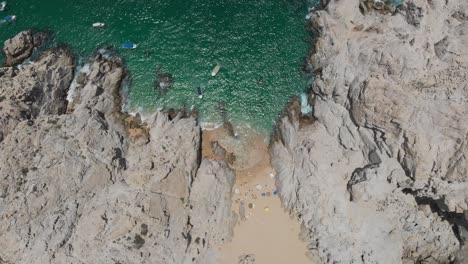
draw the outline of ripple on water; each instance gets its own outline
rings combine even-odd
[[[127,64],[132,76],[132,87],[127,104],[129,112],[142,107],[147,113],[162,106],[175,107],[198,107],[203,121],[216,122],[221,120],[215,106],[220,102],[225,102],[229,118],[235,123],[247,123],[264,132],[268,132],[290,96],[298,95],[306,89],[306,82],[300,72],[300,66],[307,52],[309,40],[305,27],[306,1],[292,0],[268,0],[248,1],[214,0],[172,1],[152,0],[104,0],[98,1],[84,0],[76,1],[46,0],[39,2],[32,0],[11,2],[9,12],[18,15],[18,22],[0,25],[0,41],[4,41],[19,31],[30,28],[49,29],[56,32],[56,43],[69,43],[78,55],[88,56],[98,47],[105,44],[119,46],[121,42],[130,41],[140,44],[138,50],[118,50]],[[153,87],[157,66],[174,75],[174,88],[163,96],[158,96]],[[210,75],[211,70],[218,63],[222,65],[220,73],[214,79]],[[198,99],[195,88],[199,85],[203,85],[205,95],[203,100]],[[91,24],[98,21],[106,23],[106,28],[99,30],[92,29]]]

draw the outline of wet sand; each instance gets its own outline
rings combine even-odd
[[[255,256],[255,264],[266,264],[287,263],[302,264],[312,263],[306,255],[306,243],[299,239],[300,225],[298,221],[290,216],[281,206],[280,199],[275,193],[276,189],[273,169],[271,168],[268,147],[262,136],[249,132],[239,135],[237,146],[230,145],[232,141],[224,139],[227,135],[222,127],[214,130],[204,131],[202,153],[205,158],[222,159],[211,150],[211,142],[216,141],[225,148],[227,152],[234,151],[242,154],[247,158],[237,158],[231,165],[236,171],[236,182],[233,192],[233,205],[232,210],[238,214],[238,221],[234,229],[234,235],[231,241],[219,246],[220,254],[218,264],[237,264],[240,256],[247,254]]]

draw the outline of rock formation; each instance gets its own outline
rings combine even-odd
[[[126,115],[121,113],[120,86],[127,72],[118,58],[105,56],[99,53],[88,62],[88,68],[77,73],[74,81],[75,61],[66,50],[58,48],[46,52],[32,63],[0,69],[0,188],[0,263],[214,263],[215,252],[213,248],[229,237],[235,219],[231,211],[231,189],[234,183],[234,174],[223,161],[200,160],[200,128],[195,118],[189,115],[156,113],[147,119],[142,133],[131,136],[125,124]],[[17,59],[24,54],[32,55],[28,47],[31,34],[24,33],[6,42],[6,51]],[[66,102],[67,92],[73,92],[71,102]]]
[[[316,78],[312,88],[311,102],[314,110],[312,123],[301,122],[298,107],[290,108],[290,112],[279,121],[277,136],[271,147],[272,164],[278,173],[278,183],[283,204],[299,216],[306,229],[304,236],[309,242],[309,253],[316,263],[446,263],[466,260],[460,249],[467,237],[468,195],[468,61],[468,5],[467,1],[408,0],[391,15],[374,12],[363,14],[359,8],[359,0],[330,0],[325,9],[311,14],[311,24],[319,34],[315,49],[309,61]]]
[[[5,56],[5,66],[13,66],[21,63],[25,60],[29,58],[32,54],[34,50],[40,47],[50,38],[50,34],[46,32],[42,32],[32,33],[32,31],[23,31],[18,34],[14,37],[5,41],[3,50],[2,50]]]
[[[468,56],[468,5],[467,1],[409,0],[397,8],[379,12],[360,8],[360,0],[321,0],[326,8],[311,14],[311,25],[319,35],[308,62],[315,77],[310,96],[313,114],[301,116],[300,102],[293,102],[279,122],[270,150],[283,205],[300,218],[305,227],[302,237],[309,242],[309,255],[317,263],[448,263],[466,260],[466,240],[468,236]],[[173,111],[158,111],[144,120],[122,113],[120,90],[127,73],[119,58],[97,52],[80,71],[66,48],[56,48],[44,52],[35,59],[30,59],[35,47],[44,41],[44,36],[25,31],[5,43],[6,67],[0,69],[0,263],[216,263],[216,246],[230,237],[237,216],[230,210],[234,174],[225,162],[201,158],[201,129],[194,114]],[[239,256],[239,263],[254,263],[254,255]],[[213,145],[218,156],[230,156],[226,149]]]

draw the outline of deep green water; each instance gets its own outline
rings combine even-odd
[[[87,58],[98,46],[109,44],[114,45],[127,64],[132,76],[131,91],[128,97],[126,108],[130,111],[140,110],[147,114],[160,107],[196,107],[200,112],[203,121],[218,122],[222,119],[215,106],[220,102],[225,102],[228,118],[236,124],[247,124],[267,133],[291,96],[298,95],[306,89],[306,79],[301,72],[301,65],[304,60],[311,41],[307,32],[304,18],[307,12],[307,0],[173,0],[169,1],[155,0],[77,0],[73,1],[57,0],[22,0],[8,2],[8,10],[0,15],[18,15],[17,22],[10,24],[0,24],[0,41],[4,41],[18,32],[30,28],[51,30],[56,33],[55,43],[68,43],[77,55]],[[174,87],[162,97],[153,88],[158,66],[174,76]],[[137,50],[122,50],[119,45],[126,40],[140,44]],[[215,77],[209,76],[216,63],[223,65],[220,73]],[[105,22],[107,27],[97,30],[90,27],[93,22]],[[204,99],[197,98],[196,89],[200,84],[204,90]]]

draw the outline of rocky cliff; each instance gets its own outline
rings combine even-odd
[[[278,173],[278,183],[283,204],[299,216],[305,227],[304,236],[309,242],[309,253],[316,263],[448,263],[454,261],[466,261],[463,251],[468,229],[468,84],[468,1],[408,0],[393,13],[363,10],[359,0],[330,0],[325,9],[311,14],[311,25],[319,36],[309,62],[316,79],[311,88],[311,102],[314,112],[305,122],[299,113],[298,107],[291,107],[288,114],[281,119],[278,125],[277,139],[271,146],[272,164]]]
[[[22,32],[17,37],[5,42],[6,66],[0,70],[0,263],[214,263],[215,252],[212,248],[229,238],[234,220],[231,210],[231,190],[235,176],[223,161],[202,160],[200,151],[201,131],[196,118],[188,114],[157,112],[142,124],[138,122],[131,127],[127,121],[132,119],[121,112],[120,87],[126,75],[126,71],[121,61],[116,57],[98,52],[81,71],[76,69],[73,58],[67,50],[60,48],[46,51],[36,60],[16,65],[32,55],[32,32]],[[66,100],[68,92],[73,92],[70,103]]]
[[[318,263],[461,263],[466,259],[466,240],[468,236],[468,49],[468,2],[452,0],[409,0],[396,9],[379,7],[373,10],[371,1],[347,0],[324,0],[325,9],[311,14],[311,26],[317,34],[317,42],[309,58],[310,71],[316,76],[309,95],[314,114],[302,117],[298,102],[291,103],[287,114],[281,118],[270,151],[283,204],[301,219],[304,226],[302,236],[309,242],[308,255]],[[99,51],[80,70],[68,49],[56,48],[35,55],[44,37],[27,31],[5,42],[5,66],[0,71],[0,263],[216,263],[215,246],[230,238],[235,217],[231,211],[231,199],[234,174],[223,161],[214,161],[201,158],[201,131],[195,115],[183,112],[157,112],[143,121],[121,112],[120,87],[128,73],[119,58]]]

